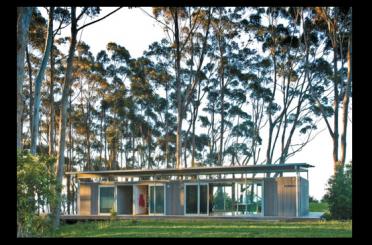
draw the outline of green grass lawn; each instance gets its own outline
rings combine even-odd
[[[49,235],[55,237],[187,237],[243,237],[247,238],[254,237],[352,237],[352,221],[293,221],[289,222],[283,221],[255,221],[233,220],[183,220],[133,220],[101,221],[81,222],[74,224],[66,224],[62,225],[59,231]]]

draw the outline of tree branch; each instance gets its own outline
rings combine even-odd
[[[140,7],[139,9],[145,13],[147,15],[156,21],[165,26],[167,30],[169,30],[174,34],[173,30],[166,24],[156,18],[150,14],[148,13]],[[172,16],[173,18],[173,15]]]
[[[117,9],[108,14],[101,18],[91,22],[82,26],[77,29],[77,32],[84,28],[88,26],[104,19],[116,12],[122,8],[123,7],[118,7]]]

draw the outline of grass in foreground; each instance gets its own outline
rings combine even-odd
[[[109,221],[81,222],[74,224],[66,224],[62,225],[59,231],[49,236],[56,237],[188,237],[243,237],[247,238],[254,237],[352,237],[352,221],[295,221],[291,222],[281,221],[253,221],[231,220],[120,220],[118,221]]]

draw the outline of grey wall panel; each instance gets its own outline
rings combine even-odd
[[[91,214],[96,215],[98,214],[98,183],[91,183]]]
[[[183,215],[184,213],[184,184],[181,182],[172,182],[166,184],[166,215]]]
[[[118,214],[122,214],[131,215],[133,212],[133,186],[129,185],[118,185],[117,188],[117,212]]]
[[[278,216],[291,217],[296,216],[296,178],[294,177],[279,177],[277,178],[278,208]]]
[[[264,203],[264,215],[267,216],[276,216],[278,215],[277,204],[277,186],[275,178],[265,178],[264,181],[264,193],[263,197]]]

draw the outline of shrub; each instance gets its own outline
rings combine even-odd
[[[336,172],[336,174],[329,179],[328,184],[327,192],[324,198],[327,202],[329,206],[330,216],[333,219],[342,219],[340,220],[348,219],[352,219],[352,169],[351,165],[347,165],[344,167],[339,167]]]
[[[47,205],[53,205],[55,201],[55,191],[53,187],[55,186],[55,179],[53,165],[54,159],[47,156],[32,155],[26,152],[17,152],[17,237],[41,235],[48,230],[51,220],[49,215],[42,216],[38,214],[39,207]]]
[[[309,196],[309,202],[319,203],[317,202],[319,201],[315,198],[311,196]]]
[[[117,213],[115,209],[114,204],[113,206],[110,210],[110,218],[111,220],[115,220],[117,217]]]

